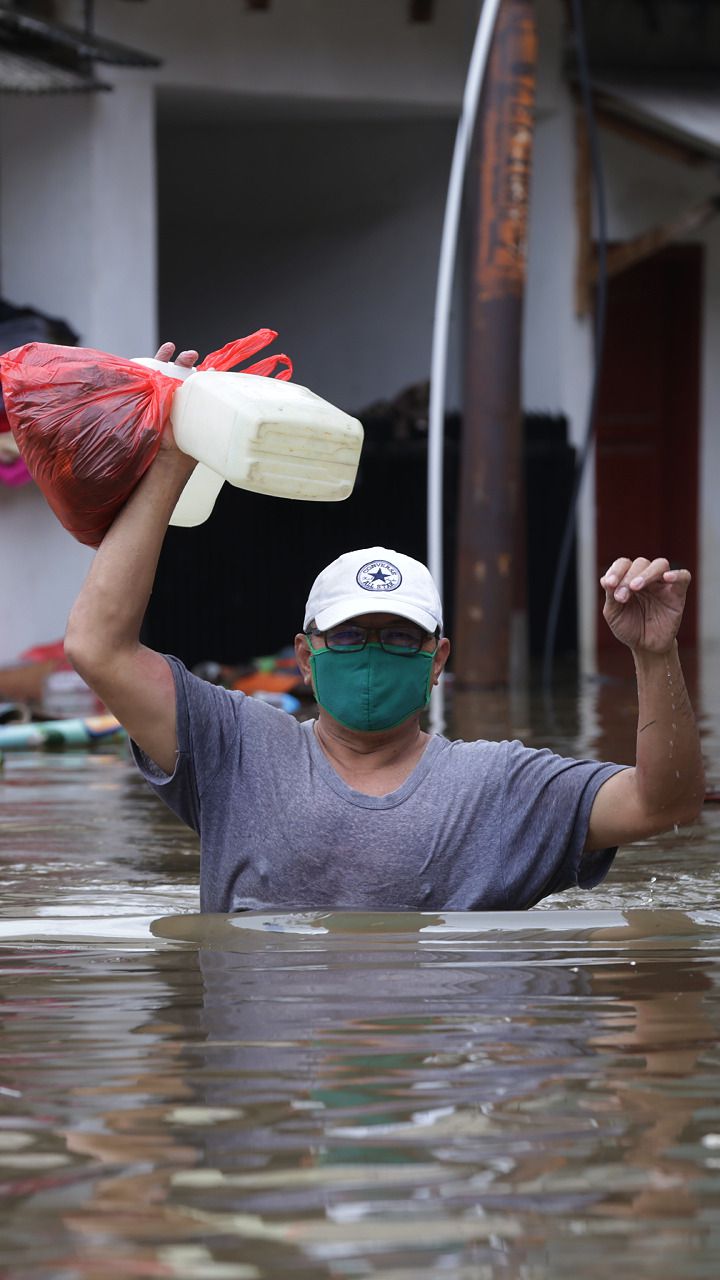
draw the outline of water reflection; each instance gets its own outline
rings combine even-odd
[[[661,1277],[713,1274],[720,1111],[717,1063],[719,918],[675,912],[551,912],[478,917],[325,915],[161,918],[128,950],[52,946],[6,953],[0,1144],[12,1275],[209,1275],[410,1276],[503,1274],[556,1277],[607,1275],[611,1265]]]
[[[720,952],[720,807],[708,807],[698,828],[643,843],[621,854],[610,878],[598,891],[558,895],[532,912],[449,916],[342,913],[197,917],[197,852],[194,837],[161,808],[117,748],[107,753],[9,759],[1,776],[0,1170],[3,1273],[16,1280],[165,1276],[202,1280],[347,1277],[553,1280],[651,1274],[658,1280],[716,1276],[720,1242],[720,1076],[717,977]],[[635,732],[632,672],[620,670],[557,695],[550,718],[541,698],[476,695],[455,701],[450,734],[512,736],[572,754],[629,760]],[[689,676],[698,684],[710,781],[719,777],[720,655]]]
[[[0,771],[0,811],[3,815],[0,836],[0,915],[49,917],[147,913],[197,908],[199,861],[196,838],[157,802],[130,763],[127,750],[122,746],[101,752],[69,752],[65,754],[18,753],[7,757]]]

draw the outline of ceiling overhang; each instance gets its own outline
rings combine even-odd
[[[603,114],[626,121],[672,143],[698,158],[720,159],[720,88],[717,81],[713,84],[705,80],[673,80],[666,75],[662,81],[638,78],[625,75],[594,73],[592,79],[594,102]]]

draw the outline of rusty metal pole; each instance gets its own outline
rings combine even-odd
[[[509,683],[513,632],[525,617],[524,493],[520,391],[521,326],[525,274],[537,40],[532,0],[504,0],[498,19],[471,155],[468,182],[472,235],[468,288],[464,388],[464,417],[460,475],[454,635],[454,670],[457,683],[466,687],[491,687]]]

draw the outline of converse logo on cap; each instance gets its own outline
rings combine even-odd
[[[373,560],[362,566],[356,576],[356,581],[362,589],[372,592],[383,592],[396,590],[402,584],[402,574],[396,566],[384,560]]]

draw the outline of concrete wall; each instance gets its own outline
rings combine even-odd
[[[2,291],[7,299],[31,304],[66,319],[79,334],[81,342],[130,355],[154,340],[156,324],[154,97],[152,87],[136,73],[124,73],[111,94],[4,97],[0,100],[0,236]]]
[[[70,537],[58,523],[35,484],[19,489],[0,489],[0,666],[14,661],[24,649],[34,644],[56,640],[62,637],[70,605],[90,563],[91,553]]]
[[[156,323],[154,100],[152,86],[133,72],[120,75],[113,94],[51,97],[3,97],[0,101],[0,278],[3,298],[15,304],[28,304],[67,320],[79,335],[82,344],[131,356],[154,348]],[[34,485],[11,491],[0,487],[0,524],[4,554],[0,558],[0,598],[3,602],[0,629],[0,663],[10,660],[31,643],[54,639],[63,634],[67,613],[88,566],[91,552],[73,541],[53,517]]]
[[[97,30],[162,57],[164,66],[153,76],[159,85],[245,95],[273,100],[279,96],[298,102],[316,100],[412,105],[435,112],[440,107],[454,112],[458,105],[478,7],[477,0],[445,0],[437,6],[433,23],[409,23],[407,0],[364,0],[359,4],[336,0],[274,0],[268,12],[252,11],[240,0],[146,0],[142,5],[129,5],[122,0],[99,0],[96,6]],[[68,16],[77,19],[77,0],[69,0],[65,7]]]

